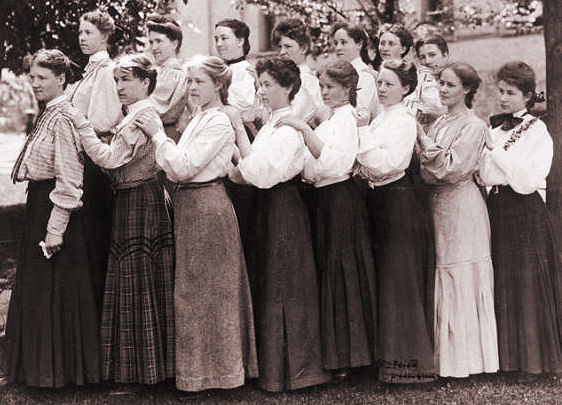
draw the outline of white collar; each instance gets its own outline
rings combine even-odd
[[[47,108],[52,106],[58,104],[63,101],[68,100],[68,96],[64,93],[60,95],[47,102],[46,107]]]
[[[355,69],[358,70],[359,68],[363,68],[367,66],[360,56],[358,57],[357,57],[350,62]]]
[[[522,109],[524,110],[521,110],[512,114],[514,115],[512,116],[516,117],[520,117],[520,118],[527,114],[528,113],[527,109]]]
[[[275,123],[273,122],[275,122],[280,118],[286,115],[291,112],[291,106],[289,105],[290,106],[280,108],[271,112],[270,118],[269,122]]]
[[[89,56],[89,63],[103,61],[101,60],[109,59],[109,55],[107,51],[106,50],[100,51],[99,51]]]

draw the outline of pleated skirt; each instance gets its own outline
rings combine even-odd
[[[494,266],[495,294],[495,306],[498,330],[500,369],[504,371],[521,371],[529,373],[562,373],[562,267],[556,233],[552,226],[546,206],[537,192],[527,195],[518,194],[506,185],[493,188],[487,200],[492,232],[492,257]]]
[[[377,335],[376,356],[379,361],[379,378],[385,382],[404,383],[429,382],[436,378],[433,347],[433,304],[434,270],[433,236],[428,213],[419,199],[409,174],[392,183],[370,189],[367,198],[373,241],[377,287]]]
[[[39,242],[44,240],[47,225],[53,205],[49,198],[50,192],[55,188],[55,180],[29,181],[28,193],[14,289],[11,296],[7,321],[5,349],[7,381],[39,387],[60,387],[66,384],[98,383],[100,379],[100,363],[98,318],[95,305],[80,211],[72,212],[64,237],[62,249],[48,260],[43,257]]]
[[[251,295],[236,217],[230,200],[221,181],[200,184],[194,183],[179,187],[174,193],[174,223],[176,239],[176,270],[174,299],[176,312],[176,387],[185,391],[197,391],[214,388],[228,389],[244,385],[246,377],[255,378],[258,374],[255,334]]]
[[[102,379],[123,383],[154,384],[175,376],[174,289],[174,242],[171,222],[165,204],[163,187],[155,180],[132,188],[117,190],[114,201],[111,247],[102,312],[101,336],[102,368]]]
[[[300,191],[299,181],[293,180],[265,190],[255,189],[256,198],[252,221],[252,241],[249,253],[249,266],[252,276],[252,292],[254,296],[258,347],[259,371],[259,384],[264,390],[276,392],[296,389],[319,384],[329,381],[331,377],[322,367],[320,329],[319,295],[308,213]]]
[[[324,368],[332,370],[369,365],[373,363],[376,337],[376,294],[375,267],[372,252],[368,215],[365,203],[352,179],[315,189],[315,228],[313,232],[316,259],[321,279],[321,328],[323,363]]]

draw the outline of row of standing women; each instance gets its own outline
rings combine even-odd
[[[470,110],[480,80],[475,70],[464,63],[447,64],[448,48],[442,38],[428,38],[416,44],[416,53],[425,67],[419,71],[403,58],[412,45],[411,35],[401,26],[384,27],[380,37],[378,73],[366,63],[364,30],[345,24],[333,26],[336,61],[325,67],[317,79],[305,63],[309,37],[302,22],[288,19],[277,24],[272,36],[282,55],[258,61],[253,74],[248,70],[249,28],[238,20],[223,20],[215,26],[215,42],[219,57],[194,57],[183,71],[177,56],[182,32],[172,20],[159,16],[148,23],[149,40],[156,65],[146,55],[127,55],[112,63],[105,48],[114,25],[108,15],[95,11],[81,17],[79,34],[81,50],[91,57],[81,80],[64,91],[69,61],[59,50],[39,51],[31,70],[36,97],[46,104],[14,167],[13,180],[29,180],[25,227],[7,328],[7,373],[9,381],[36,386],[94,383],[101,381],[152,384],[174,377],[178,388],[187,391],[241,386],[247,378],[258,377],[261,388],[270,391],[292,390],[345,377],[352,368],[377,364],[380,379],[389,382],[424,382],[443,376],[465,377],[475,373],[519,370],[533,373],[562,371],[562,280],[558,249],[544,203],[545,180],[552,158],[552,142],[543,123],[525,112],[533,103],[534,73],[525,63],[506,64],[498,73],[501,109],[509,114],[492,117],[492,130]],[[492,187],[486,204],[481,191]],[[263,126],[256,132],[257,117],[264,117]],[[171,192],[173,211],[167,199],[165,188]],[[43,240],[45,257],[37,244]]]

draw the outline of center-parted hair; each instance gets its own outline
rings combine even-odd
[[[384,33],[388,32],[394,35],[399,39],[401,46],[405,48],[404,52],[401,53],[401,58],[407,55],[414,42],[413,36],[410,31],[400,24],[383,24],[378,31],[378,39],[380,44],[380,39]],[[377,50],[374,62],[373,63],[375,70],[379,70],[383,60],[377,45]]]
[[[430,36],[424,39],[422,39],[416,42],[415,47],[416,54],[419,58],[419,53],[422,46],[432,44],[436,45],[443,55],[449,55],[449,49],[447,44],[445,40],[442,36],[438,35],[433,35],[435,36]]]
[[[114,69],[129,72],[136,78],[143,80],[149,78],[148,95],[152,93],[156,85],[157,79],[157,72],[154,59],[151,55],[143,53],[131,54],[124,55],[117,59]]]
[[[276,56],[272,56],[259,60],[256,65],[256,69],[258,76],[266,72],[281,86],[285,88],[292,88],[288,96],[290,102],[299,90],[301,85],[300,70],[296,64],[291,60],[285,57]]]
[[[200,68],[207,74],[216,85],[219,85],[219,95],[224,106],[228,104],[228,92],[232,79],[232,71],[222,59],[216,56],[196,55],[190,59],[187,65],[188,68]]]
[[[417,71],[415,66],[411,62],[407,62],[401,59],[393,59],[382,62],[381,69],[387,69],[392,71],[396,74],[399,79],[402,86],[409,88],[408,92],[404,95],[404,97],[412,93],[416,88],[418,82]]]
[[[364,63],[371,64],[372,62],[369,58],[367,49],[369,44],[369,38],[368,34],[364,28],[358,25],[354,25],[344,22],[338,22],[332,27],[331,34],[332,38],[338,30],[343,29],[352,40],[357,44],[361,43],[360,56]]]
[[[349,101],[351,105],[355,107],[357,103],[357,88],[359,77],[358,73],[351,63],[342,60],[338,60],[325,67],[321,73],[325,75],[343,87],[349,89]]]
[[[527,101],[526,106],[529,110],[533,107],[536,101],[536,83],[535,74],[532,68],[526,63],[522,61],[516,61],[504,64],[498,71],[496,75],[497,81],[503,80],[510,85],[518,88],[522,92],[525,97],[530,95],[530,99]]]
[[[99,31],[103,34],[110,36],[114,33],[115,29],[115,24],[113,18],[109,14],[98,9],[96,10],[84,13],[80,18],[80,19],[88,22],[96,26]]]
[[[310,34],[308,29],[301,19],[293,18],[285,19],[276,24],[272,32],[271,39],[274,46],[278,46],[282,37],[287,37],[297,42],[301,48],[309,49],[310,45]]]
[[[71,63],[68,57],[61,51],[57,49],[42,49],[35,53],[32,60],[32,65],[34,65],[51,70],[56,76],[65,75],[65,82],[63,87],[65,88],[71,77]]]
[[[249,39],[250,29],[247,24],[239,20],[235,19],[228,18],[220,21],[215,24],[215,29],[220,26],[226,27],[230,28],[233,32],[236,38],[242,39],[244,40],[243,47],[243,52],[244,56],[248,55],[250,50],[250,46]]]
[[[481,80],[476,70],[470,65],[466,63],[462,62],[455,62],[448,65],[443,69],[439,75],[440,78],[442,74],[445,70],[452,70],[459,79],[464,89],[468,89],[469,90],[465,97],[465,104],[468,108],[472,108],[474,97],[481,82]]]
[[[176,53],[179,53],[182,43],[183,36],[180,25],[178,22],[169,16],[163,15],[157,15],[149,18],[146,26],[149,31],[156,32],[164,35],[171,41],[177,41]]]

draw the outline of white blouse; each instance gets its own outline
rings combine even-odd
[[[314,132],[324,143],[320,156],[316,160],[307,148],[303,174],[304,179],[314,184],[316,188],[343,181],[349,178],[352,171],[359,145],[357,125],[352,106],[348,104],[335,109],[332,116],[317,127]]]
[[[357,104],[356,108],[357,112],[361,114],[362,111],[366,112],[370,116],[370,120],[375,117],[379,109],[379,104],[376,86],[376,78],[377,74],[372,68],[365,64],[361,58],[357,56],[351,63],[358,73],[359,77],[357,88]]]
[[[154,136],[153,140],[156,145],[156,162],[166,173],[167,177],[174,182],[208,182],[226,176],[231,165],[231,161],[235,147],[235,134],[227,115],[215,108],[211,108],[204,111],[198,111],[186,128],[177,144],[162,131]]]
[[[369,180],[370,187],[382,186],[393,182],[403,177],[410,163],[413,152],[417,134],[417,127],[415,118],[409,114],[402,102],[389,107],[383,107],[381,112],[372,122],[369,126],[359,127],[359,151],[357,155],[357,161],[356,174]]]
[[[298,66],[300,71],[301,86],[291,103],[293,114],[307,122],[316,117],[323,118],[327,115],[328,107],[324,104],[318,79],[311,69],[305,63]]]
[[[447,110],[441,103],[439,92],[439,86],[436,78],[428,68],[422,66],[418,72],[418,83],[414,92],[404,98],[404,103],[409,113],[415,116],[418,111],[428,114],[441,115],[446,114]]]
[[[229,66],[232,71],[232,79],[228,94],[228,103],[239,110],[243,121],[248,122],[254,121],[255,116],[254,109],[255,109],[254,104],[256,101],[256,90],[254,77],[248,72],[247,68],[252,65],[248,62],[244,60],[240,62],[234,63]]]
[[[553,157],[553,141],[543,121],[537,120],[512,144],[505,151],[504,146],[507,141],[519,128],[535,118],[524,111],[521,111],[513,115],[525,118],[523,122],[511,130],[505,131],[498,127],[490,130],[490,134],[493,148],[484,150],[479,170],[479,174],[484,184],[488,187],[496,185],[508,185],[516,192],[522,194],[530,194],[537,191],[545,202],[546,200],[546,178],[550,171]]]
[[[251,153],[239,161],[237,166],[230,173],[231,180],[238,183],[248,183],[263,190],[287,181],[300,174],[304,165],[305,145],[301,133],[288,126],[274,127],[275,123],[282,117],[291,114],[290,106],[272,112],[271,117],[258,133],[251,146]]]

